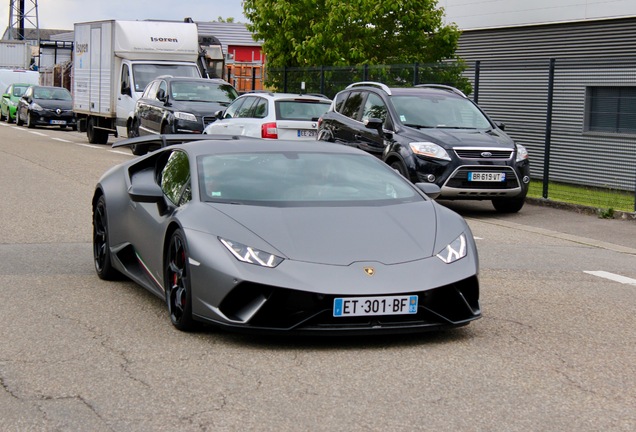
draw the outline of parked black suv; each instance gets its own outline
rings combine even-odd
[[[528,153],[522,145],[517,144],[474,103],[460,91],[452,87],[432,84],[406,88],[390,88],[383,84],[372,82],[353,83],[336,95],[329,110],[319,121],[318,139],[353,146],[374,154],[414,183],[423,182],[436,183],[442,190],[438,199],[462,199],[491,200],[498,212],[517,212],[523,207],[529,184],[529,168]]]
[[[160,76],[147,85],[140,99],[136,103],[130,137],[154,134],[176,134],[193,133],[200,134],[208,124],[216,120],[216,113],[226,108],[238,95],[234,87],[223,79],[213,79],[182,77]],[[135,155],[147,150],[133,147],[132,151]]]

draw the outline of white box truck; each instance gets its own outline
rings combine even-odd
[[[32,56],[31,47],[26,41],[12,40],[2,40],[0,43],[0,68],[15,69],[28,69],[31,65]]]
[[[107,20],[75,24],[72,89],[73,99],[73,111],[77,114],[79,130],[87,133],[89,143],[105,144],[110,134],[126,138],[130,129],[135,103],[149,82],[158,76],[165,75],[193,77],[202,77],[197,64],[199,50],[197,25],[193,23],[177,22]]]

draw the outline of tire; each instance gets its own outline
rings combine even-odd
[[[408,180],[409,178],[406,167],[405,167],[403,163],[399,161],[395,161],[390,164],[390,167],[397,171],[398,173]]]
[[[109,246],[109,239],[105,196],[101,195],[93,209],[93,249],[95,269],[98,277],[104,280],[113,280],[118,279],[122,276],[112,265]]]
[[[164,266],[166,301],[171,321],[175,328],[182,331],[190,331],[195,330],[197,326],[192,317],[192,299],[189,272],[188,253],[184,234],[179,228],[172,233],[165,255]]]
[[[18,111],[16,111],[16,125],[18,126],[22,126],[24,123],[21,119]]]
[[[27,111],[27,119],[26,124],[27,128],[33,129],[35,127],[35,123],[34,123],[32,114],[31,113]]]
[[[171,129],[173,129],[167,124],[163,124],[161,128],[161,134],[164,135],[171,134],[173,133]]]
[[[3,113],[0,110],[0,121],[2,121],[6,119]],[[9,113],[8,114],[9,116]],[[8,120],[7,121],[8,123]]]
[[[148,150],[148,146],[143,146],[133,145],[130,147],[133,155],[140,156],[145,155]],[[135,120],[132,125],[128,134],[128,138],[134,138],[140,136],[139,131],[139,123]]]
[[[87,124],[87,136],[89,143],[94,144],[106,144],[108,140],[108,132],[96,128],[96,121],[94,117],[89,117]]]
[[[6,118],[6,122],[10,124],[11,123],[13,123],[15,119],[14,120],[11,116],[11,112],[9,111],[7,114]]]
[[[493,206],[497,212],[502,213],[516,213],[520,211],[524,205],[525,201],[525,197],[520,198],[504,199],[503,198],[497,199],[493,199],[492,202]]]

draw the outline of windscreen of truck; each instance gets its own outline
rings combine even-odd
[[[150,81],[151,81],[159,76],[166,75],[177,77],[183,77],[200,78],[201,76],[196,65],[180,64],[134,64],[132,68],[136,92],[142,92]]]

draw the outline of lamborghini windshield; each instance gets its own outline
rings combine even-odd
[[[340,205],[359,205],[372,204],[377,205],[416,201],[423,199],[406,180],[385,164],[374,157],[362,155],[298,152],[265,152],[259,153],[218,154],[199,157],[198,162],[201,201],[218,202],[225,202],[237,204],[284,205],[301,205],[309,203],[336,203]]]

